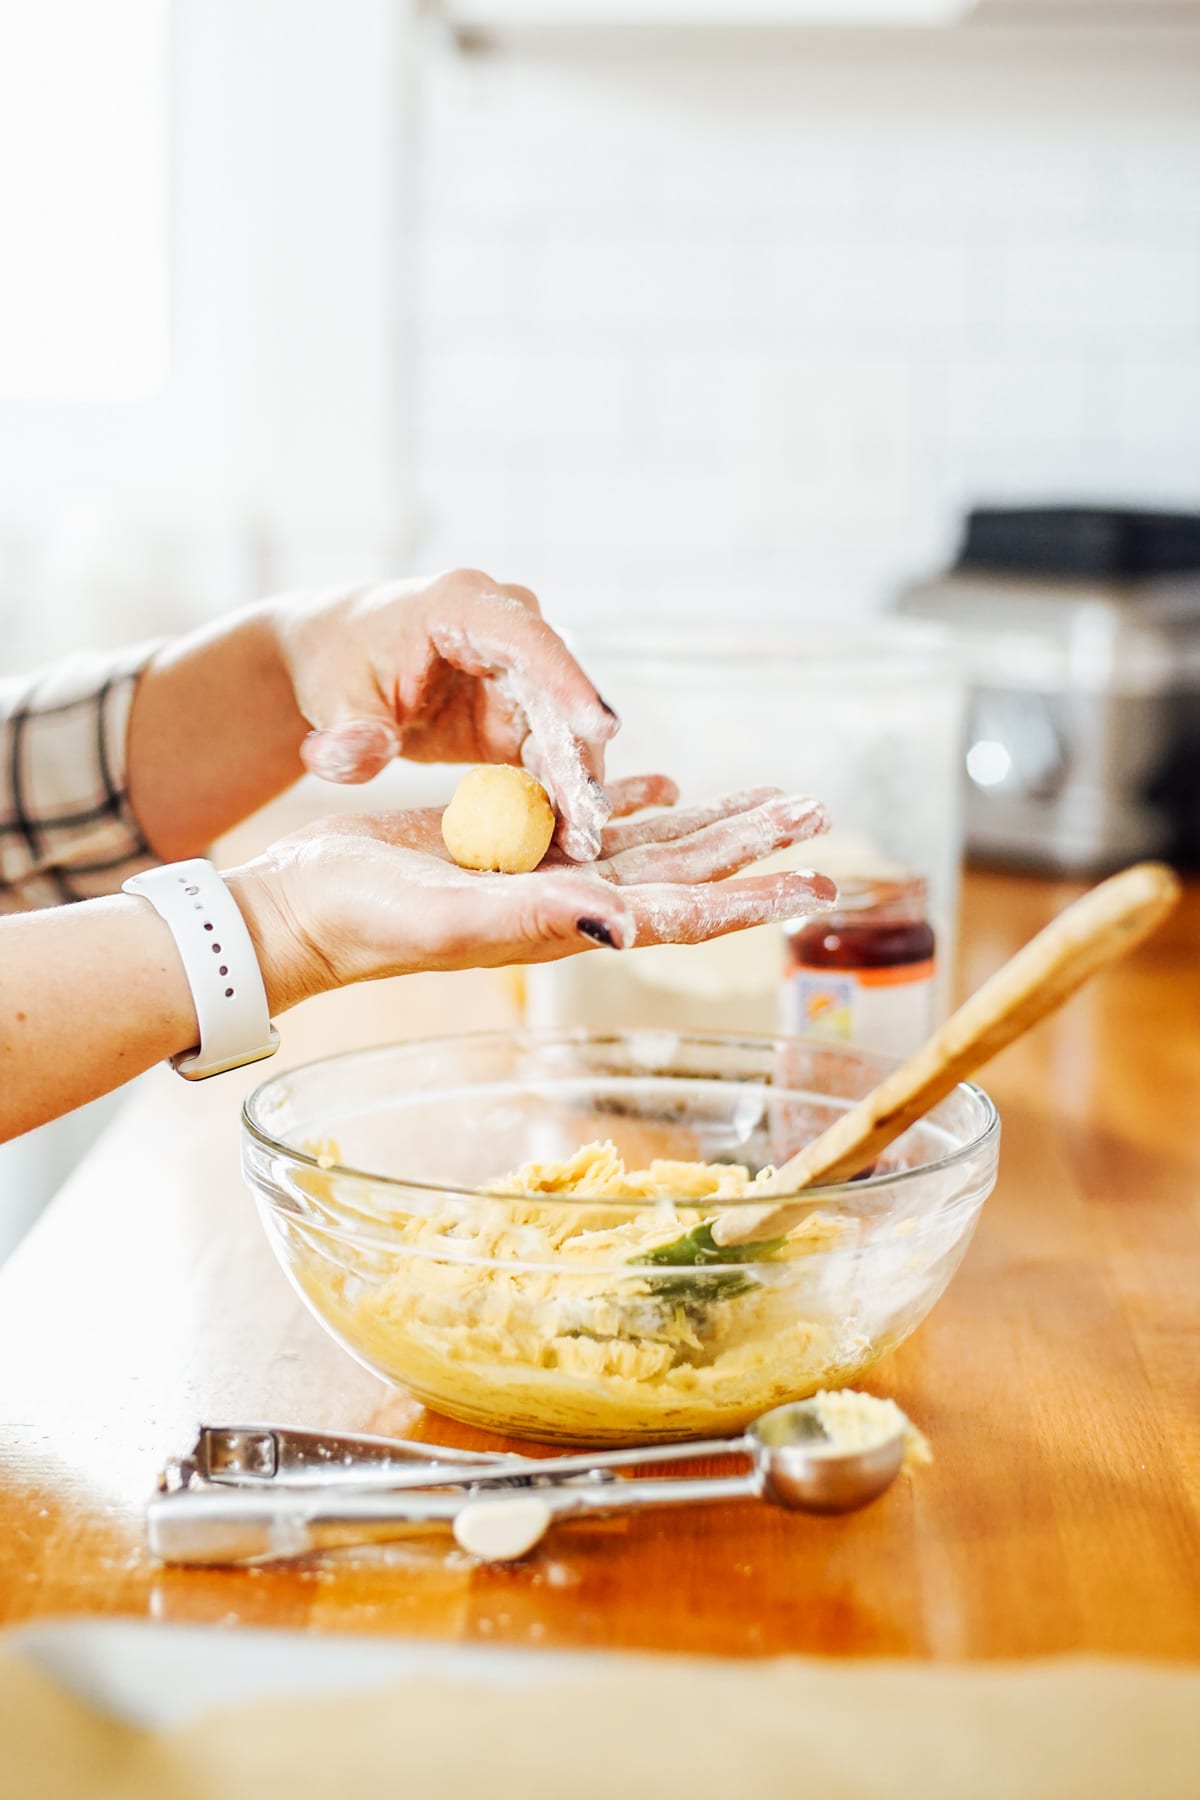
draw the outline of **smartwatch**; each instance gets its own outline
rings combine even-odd
[[[172,932],[189,984],[199,1027],[200,1044],[169,1059],[178,1073],[190,1080],[204,1079],[271,1056],[279,1047],[279,1035],[271,1024],[263,979],[249,931],[234,898],[210,861],[201,858],[155,867],[123,882],[123,891],[147,899]]]

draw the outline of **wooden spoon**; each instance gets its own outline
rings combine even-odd
[[[881,1151],[967,1077],[1065,1001],[1097,971],[1122,956],[1155,929],[1174,906],[1182,889],[1178,877],[1164,864],[1144,863],[1129,868],[1086,893],[1041,931],[975,993],[906,1062],[778,1170],[761,1191],[790,1196],[818,1182],[826,1185],[844,1181],[871,1164]],[[754,1258],[812,1212],[813,1199],[762,1208],[729,1208],[644,1260],[680,1264]]]

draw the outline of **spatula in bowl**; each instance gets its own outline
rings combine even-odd
[[[636,1261],[671,1266],[740,1262],[766,1257],[820,1202],[789,1198],[814,1185],[843,1182],[870,1165],[881,1152],[963,1080],[1069,998],[1092,975],[1127,952],[1154,930],[1176,903],[1182,887],[1175,873],[1163,864],[1148,862],[1131,867],[1087,892],[1034,937],[943,1023],[917,1052],[839,1119],[778,1169],[760,1192],[788,1198],[766,1207],[731,1207]]]

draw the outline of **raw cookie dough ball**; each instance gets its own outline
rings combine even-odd
[[[456,863],[468,869],[514,873],[529,872],[538,866],[549,847],[555,826],[555,816],[545,789],[530,773],[510,765],[473,767],[462,779],[442,817],[442,835],[445,846]]]

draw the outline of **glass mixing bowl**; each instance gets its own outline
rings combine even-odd
[[[293,1284],[322,1323],[358,1360],[442,1413],[522,1438],[581,1443],[658,1441],[731,1432],[772,1406],[850,1381],[907,1337],[928,1313],[960,1263],[998,1168],[999,1118],[987,1094],[964,1083],[884,1154],[869,1176],[806,1193],[818,1205],[778,1249],[699,1267],[662,1266],[637,1259],[712,1214],[713,1204],[688,1195],[685,1174],[661,1169],[658,1197],[486,1193],[486,1185],[526,1164],[564,1162],[589,1143],[610,1141],[632,1170],[660,1161],[744,1164],[751,1173],[783,1162],[884,1077],[891,1059],[820,1041],[694,1033],[511,1030],[420,1041],[338,1055],[277,1076],[252,1093],[243,1112],[243,1167],[274,1249]],[[762,1205],[753,1196],[720,1204]]]

